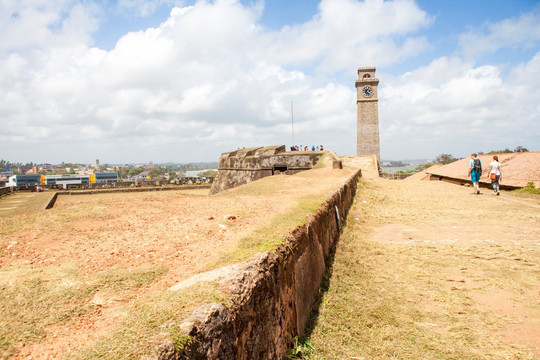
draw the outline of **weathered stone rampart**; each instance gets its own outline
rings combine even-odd
[[[236,359],[240,360],[275,359],[283,359],[295,336],[301,336],[307,325],[310,312],[316,300],[329,257],[339,237],[341,225],[352,203],[355,194],[357,181],[362,171],[358,170],[314,213],[310,216],[306,224],[298,227],[291,233],[286,242],[274,252],[256,254],[248,262],[213,271],[213,277],[205,280],[218,281],[219,287],[232,294],[232,305],[227,307],[218,303],[207,304],[198,308],[180,326],[183,332],[190,337],[190,342],[181,350],[177,350],[172,341],[161,344],[155,356],[150,359],[168,360],[177,359]]]
[[[272,146],[244,149],[224,153],[220,156],[217,174],[212,185],[210,193],[213,194],[269,176],[279,173],[291,175],[301,171],[312,169],[314,165],[318,162],[324,152],[286,152],[284,144],[276,146]]]

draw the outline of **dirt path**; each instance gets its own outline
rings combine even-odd
[[[500,196],[474,196],[464,187],[438,182],[376,180],[364,182],[359,191],[346,228],[337,250],[330,287],[323,300],[318,320],[310,340],[316,346],[315,358],[334,359],[414,359],[421,358],[498,359],[540,359],[540,212],[536,198],[527,199],[504,191]]]

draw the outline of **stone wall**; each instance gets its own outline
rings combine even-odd
[[[238,186],[269,176],[279,173],[291,175],[301,171],[312,169],[314,165],[318,162],[324,152],[286,152],[284,144],[277,146],[273,146],[243,149],[225,153],[220,156],[217,174],[212,185],[210,193],[215,194],[221,191]]]
[[[181,330],[192,339],[182,350],[176,350],[172,341],[164,342],[158,349],[155,355],[147,358],[163,360],[182,359],[236,359],[241,360],[280,359],[285,357],[287,349],[291,347],[294,338],[302,335],[306,327],[312,307],[316,301],[323,275],[328,265],[329,256],[333,251],[340,234],[341,224],[351,206],[355,193],[360,169],[311,216],[306,224],[298,227],[290,235],[285,244],[279,247],[276,252],[255,254],[249,261],[213,271],[213,277],[205,273],[206,281],[217,281],[220,287],[232,295],[232,305],[228,307],[218,303],[206,304],[197,309],[180,326]]]
[[[11,187],[4,187],[0,188],[0,197],[2,197],[2,196],[10,194],[12,191]]]

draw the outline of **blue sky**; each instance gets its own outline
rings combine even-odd
[[[463,157],[472,152],[524,146],[539,151],[540,125],[540,2],[532,1],[324,0],[320,1],[186,0],[7,0],[0,4],[0,116],[4,130],[0,134],[0,159],[25,162],[91,162],[98,157],[102,163],[216,161],[221,153],[241,147],[281,144],[291,146],[290,101],[294,102],[296,143],[304,145],[322,144],[342,155],[354,155],[356,145],[355,79],[358,66],[376,66],[379,84],[379,110],[382,159],[434,158],[443,152]]]

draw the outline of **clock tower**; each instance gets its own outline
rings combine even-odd
[[[379,127],[378,116],[378,90],[377,88],[379,81],[375,76],[376,67],[360,67],[358,70],[358,78],[355,83],[357,92],[357,156],[367,156],[376,155],[378,161],[380,161]]]

